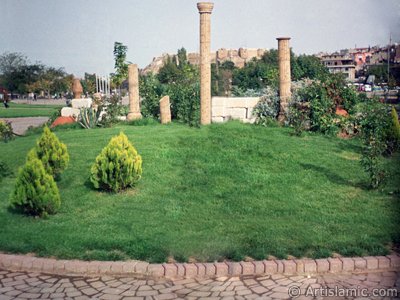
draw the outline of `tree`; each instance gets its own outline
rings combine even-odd
[[[114,52],[113,50],[115,64],[114,69],[115,67],[115,73],[111,74],[112,76],[112,80],[117,87],[121,86],[122,82],[127,79],[128,75],[128,64],[129,64],[126,60],[126,55],[128,48],[128,47],[124,45],[120,42],[115,42],[114,45]]]
[[[28,64],[27,58],[23,54],[16,52],[4,52],[0,57],[0,73],[3,74],[10,74],[10,73],[15,71]]]

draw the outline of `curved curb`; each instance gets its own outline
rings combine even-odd
[[[101,275],[158,277],[173,278],[182,278],[227,277],[247,275],[263,275],[282,274],[286,275],[301,274],[313,275],[317,274],[336,273],[390,271],[400,271],[400,255],[396,254],[385,256],[377,256],[342,258],[312,259],[272,260],[245,262],[183,263],[150,264],[146,262],[138,261],[98,261],[60,260],[49,258],[40,258],[23,255],[0,254],[0,269],[29,272],[36,272],[57,275],[69,275],[92,276]]]

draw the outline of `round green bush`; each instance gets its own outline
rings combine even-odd
[[[46,126],[41,137],[37,141],[35,148],[31,150],[28,154],[28,160],[35,157],[42,161],[44,167],[47,172],[55,178],[58,178],[62,171],[67,167],[69,160],[69,156],[66,145],[61,142],[60,141],[55,134],[51,132],[49,128]]]
[[[141,178],[142,170],[142,159],[128,139],[126,135],[121,132],[118,136],[113,137],[109,143],[96,158],[96,162],[92,165],[90,179],[96,189],[111,191],[117,192],[132,186]]]
[[[61,202],[58,188],[52,176],[46,172],[42,163],[38,158],[30,158],[22,168],[20,168],[13,192],[10,200],[11,206],[22,211],[27,214],[33,215],[44,216],[48,214],[54,214],[59,209]]]

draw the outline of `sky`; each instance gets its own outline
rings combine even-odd
[[[128,47],[127,60],[142,68],[149,64],[153,58],[164,53],[176,53],[178,48],[185,47],[188,52],[199,52],[199,16],[195,0],[0,0],[0,54],[6,52],[20,52],[27,56],[30,62],[41,62],[49,66],[62,67],[69,73],[79,77],[86,72],[104,75],[114,71],[113,47],[115,41],[121,42]],[[393,42],[400,42],[400,0],[215,0],[213,12],[211,16],[211,49],[228,48],[237,49],[241,47],[256,48],[277,48],[276,38],[282,36],[291,36],[291,46],[296,54],[313,54],[322,51],[332,52],[340,49],[388,44],[390,35]]]

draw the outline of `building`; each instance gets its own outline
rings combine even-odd
[[[341,53],[336,52],[331,54],[325,54],[321,56],[322,63],[328,68],[329,72],[334,74],[339,73],[343,73],[349,81],[355,81],[355,76],[356,64],[353,57],[350,53],[346,51],[342,51]]]
[[[245,66],[246,62],[248,62],[255,58],[260,60],[267,50],[267,49],[254,48],[250,48],[228,49],[222,48],[210,53],[210,59],[212,64],[217,62],[222,63],[226,61],[230,61],[233,62],[235,66],[241,68]],[[141,74],[145,74],[152,73],[157,74],[169,57],[171,58],[175,56],[174,54],[164,54],[161,56],[153,58],[153,61],[141,71]],[[187,59],[190,64],[195,65],[199,65],[200,61],[200,57],[199,53],[187,53]]]

